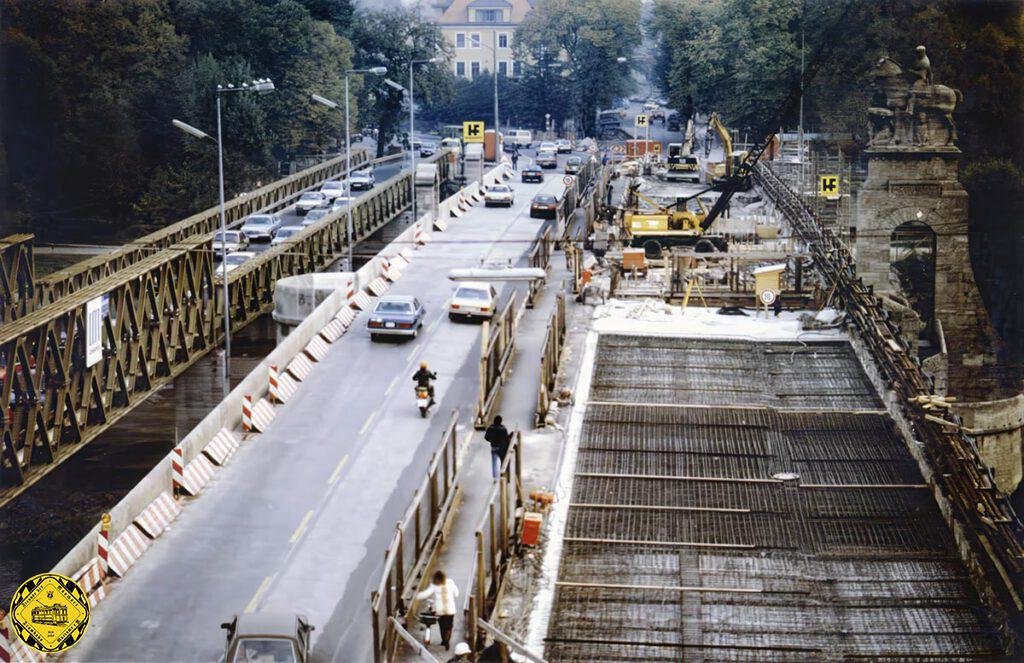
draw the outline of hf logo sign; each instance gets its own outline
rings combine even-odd
[[[640,114],[635,117],[635,126],[639,128],[644,128],[649,126],[649,116],[645,114]]]
[[[463,121],[463,143],[480,143],[484,142],[484,122],[480,121]]]
[[[819,177],[819,197],[837,197],[840,195],[839,180],[839,175],[823,175]]]

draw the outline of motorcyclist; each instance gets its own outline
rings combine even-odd
[[[419,369],[414,375],[412,379],[416,382],[418,387],[423,387],[427,389],[431,400],[431,405],[435,404],[434,395],[434,388],[430,380],[437,380],[437,375],[429,370],[427,362],[421,362]]]

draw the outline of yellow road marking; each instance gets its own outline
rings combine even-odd
[[[376,416],[378,412],[377,410],[373,410],[367,418],[359,432],[360,435],[364,434],[369,427],[373,420]]]
[[[334,484],[348,460],[348,455],[345,455],[338,464],[329,479],[327,484]]]
[[[314,511],[310,509],[301,521],[292,535],[289,541],[290,544],[294,544],[301,535],[306,526],[313,515]]]
[[[254,595],[244,610],[245,613],[252,613],[262,595],[266,590],[271,581],[271,577],[267,575],[262,582]]]

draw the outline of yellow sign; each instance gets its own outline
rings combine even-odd
[[[480,121],[463,121],[463,142],[468,143],[480,143],[484,142],[484,122]]]
[[[645,114],[640,114],[635,117],[635,126],[640,128],[647,127],[649,123],[649,116]]]
[[[823,175],[819,177],[819,196],[826,197],[836,197],[840,195],[839,179],[839,175]]]
[[[87,595],[75,581],[61,574],[46,573],[34,576],[23,583],[14,594],[9,613],[16,635],[30,647],[44,653],[59,652],[73,647],[85,634],[90,618],[90,605]]]

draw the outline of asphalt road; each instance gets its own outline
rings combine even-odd
[[[225,643],[219,623],[242,611],[283,610],[305,613],[314,625],[314,661],[371,661],[368,605],[396,522],[407,507],[452,410],[458,409],[461,434],[469,434],[478,386],[479,326],[448,322],[445,307],[453,286],[444,276],[450,268],[474,266],[485,260],[522,260],[544,221],[529,218],[529,200],[536,192],[561,193],[562,177],[548,177],[542,185],[515,183],[516,200],[512,209],[476,207],[427,246],[416,250],[413,262],[391,292],[419,296],[428,309],[426,327],[418,338],[405,343],[370,343],[363,313],[348,334],[335,343],[291,402],[280,408],[270,430],[247,443],[144,556],[94,612],[89,632],[73,653],[76,661],[192,661],[217,659]],[[424,422],[415,407],[411,376],[420,361],[427,361],[438,376],[438,405]]]

